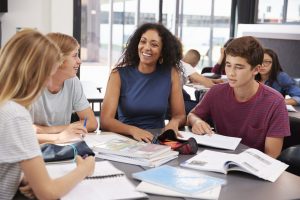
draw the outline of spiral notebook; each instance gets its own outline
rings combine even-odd
[[[94,174],[81,182],[76,186],[67,194],[60,200],[66,200],[87,199],[91,200],[106,199],[132,199],[149,198],[146,194],[142,192],[138,192],[135,187],[129,180],[123,172],[115,167],[108,161],[103,161],[99,162],[96,162]],[[61,177],[72,170],[76,167],[76,163],[64,163],[62,164],[55,164],[47,165],[49,175],[53,178]]]

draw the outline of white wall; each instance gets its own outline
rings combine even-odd
[[[238,27],[237,37],[245,36],[246,35],[250,35],[256,37],[262,38],[283,39],[296,40],[300,40],[300,25],[296,25],[276,24],[239,24]]]
[[[2,26],[2,36],[1,47],[8,41],[11,36],[15,34],[17,27],[22,27],[35,28],[43,33],[54,32],[62,32],[67,34],[72,35],[73,31],[73,0],[14,0],[8,0],[8,12],[0,15],[0,18]]]
[[[59,32],[64,33],[69,35],[73,35],[73,0],[50,0],[52,5],[51,10],[51,26],[50,28],[51,32]],[[41,0],[39,1],[43,1],[45,0]]]

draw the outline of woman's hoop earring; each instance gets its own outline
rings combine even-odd
[[[159,62],[159,64],[163,64],[163,57],[160,57]]]

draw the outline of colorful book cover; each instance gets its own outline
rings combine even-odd
[[[159,167],[140,172],[134,173],[131,175],[136,179],[170,189],[174,191],[183,193],[188,194],[192,194],[205,191],[221,185],[226,183],[223,179],[221,179],[205,175],[202,174],[196,171],[189,170],[165,165]]]

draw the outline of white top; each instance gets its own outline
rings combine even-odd
[[[47,89],[44,90],[41,95],[35,103],[31,106],[30,113],[34,124],[45,126],[51,126],[66,125],[70,124],[71,118],[71,113],[81,111],[89,107],[89,103],[85,95],[80,81],[77,77],[69,79],[65,80],[63,87],[57,94],[53,94]]]
[[[185,61],[181,61],[183,67],[182,80],[182,85],[186,84],[188,81],[189,80],[188,77],[194,73],[197,73],[196,69],[189,64],[184,62]]]
[[[20,164],[19,164],[22,160],[26,160],[31,159],[37,156],[41,156],[41,152],[36,136],[36,134],[33,128],[31,118],[27,110],[22,106],[12,101],[9,101],[0,107],[0,178],[0,199],[12,199],[17,191],[20,182],[21,172]]]

